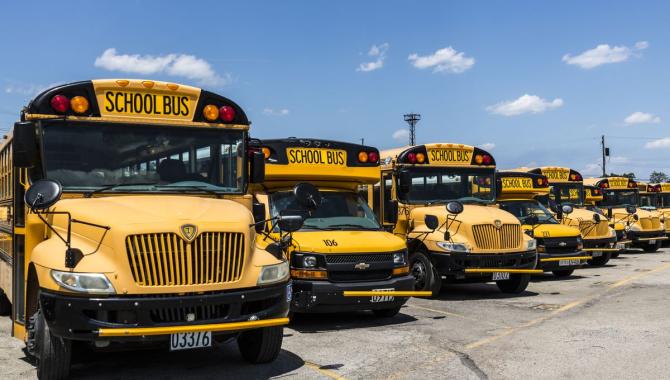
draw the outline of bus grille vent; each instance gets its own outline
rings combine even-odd
[[[479,249],[493,250],[502,249],[514,249],[519,247],[522,242],[522,234],[520,225],[512,224],[503,224],[499,229],[490,224],[485,224],[481,225],[473,225],[473,234],[476,244]]]

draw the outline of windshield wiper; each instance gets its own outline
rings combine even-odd
[[[220,198],[221,194],[219,192],[209,189],[204,186],[192,185],[158,185],[155,187],[160,188],[165,188],[179,190],[184,191],[188,190],[192,190],[201,191],[209,194],[214,195],[218,198]]]
[[[456,200],[462,203],[470,203],[487,204],[491,202],[480,198],[474,197],[463,197]]]
[[[132,186],[146,186],[155,185],[155,182],[144,182],[142,183],[125,183],[107,184],[103,185],[99,188],[83,193],[85,198],[90,198],[94,194],[99,193],[119,187]]]
[[[349,227],[358,229],[369,230],[379,230],[380,228],[367,227],[357,224],[346,223],[342,224],[338,224],[330,225],[329,228],[345,227]]]
[[[330,229],[326,228],[313,225],[305,224],[304,224],[303,225],[301,229],[308,229],[324,231],[328,231]]]

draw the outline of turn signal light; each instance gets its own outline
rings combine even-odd
[[[601,188],[608,188],[609,186],[610,185],[606,182],[602,183],[600,185]]]
[[[235,116],[235,110],[230,106],[222,106],[219,110],[219,115],[221,119],[225,122],[231,122],[234,120]]]
[[[408,274],[409,272],[409,266],[404,266],[402,267],[394,268],[392,274],[393,276]]]
[[[424,163],[426,158],[424,153],[419,152],[419,153],[416,154],[416,159],[418,163]]]
[[[206,105],[203,110],[203,115],[207,121],[215,121],[219,116],[219,109],[214,105]]]
[[[292,269],[290,272],[292,278],[309,279],[327,279],[327,272],[324,270],[302,270]]]
[[[70,102],[70,106],[73,111],[78,114],[82,114],[89,110],[89,103],[87,99],[85,97],[81,96],[76,96],[72,98]]]
[[[364,151],[360,151],[358,154],[358,158],[359,162],[364,163],[366,163],[368,160],[368,154],[365,152]]]
[[[66,96],[62,95],[55,95],[51,100],[51,105],[54,110],[59,113],[66,113],[70,108],[70,101]]]
[[[271,152],[270,148],[266,147],[264,147],[263,146],[262,151],[264,155],[264,158],[267,159],[270,157],[271,153]]]
[[[483,162],[483,156],[481,155],[476,155],[474,159],[476,164],[481,165]]]

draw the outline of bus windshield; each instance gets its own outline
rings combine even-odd
[[[465,203],[492,203],[495,199],[495,186],[491,185],[495,183],[494,169],[457,168],[413,167],[409,170],[412,180],[412,184],[409,192],[405,193],[399,191],[398,196],[403,202],[417,204],[425,204],[444,203],[456,200]]]
[[[526,224],[527,218],[532,215],[538,216],[538,224],[557,224],[558,222],[546,208],[537,201],[525,200],[520,200],[518,201],[505,201],[500,203],[500,208],[516,216],[522,224]]]
[[[670,208],[670,194],[664,194],[659,194],[658,199],[658,207],[665,208]]]
[[[658,194],[640,194],[639,197],[639,202],[638,206],[642,208],[654,208],[654,210],[657,206],[658,201]]]
[[[194,127],[175,127],[126,124],[80,123],[51,121],[44,126],[42,141],[44,156],[43,164],[46,177],[61,182],[65,191],[88,191],[192,192],[242,193],[245,187],[244,154],[244,143],[245,132],[237,130],[205,129]]]
[[[603,201],[599,202],[599,206],[604,207],[614,207],[630,205],[637,205],[638,192],[635,190],[609,190],[603,189]]]
[[[551,195],[555,201],[560,195],[560,203],[569,203],[579,207],[583,205],[583,184],[579,183],[574,184],[552,184],[552,190]]]
[[[375,215],[368,205],[357,193],[341,191],[321,191],[322,200],[321,205],[307,217],[301,230],[379,230],[381,227],[377,220]],[[284,210],[294,210],[301,209],[291,191],[281,191],[271,194],[270,199],[270,211],[272,216],[276,217]]]

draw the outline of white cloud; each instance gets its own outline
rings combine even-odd
[[[407,129],[398,129],[400,130],[396,130],[392,135],[392,138],[398,141],[407,142],[409,138],[409,130]]]
[[[56,82],[48,85],[30,84],[19,84],[15,83],[6,85],[4,88],[4,93],[9,94],[27,96],[34,96],[49,88],[54,87],[60,84],[60,82]]]
[[[274,116],[285,116],[289,115],[290,111],[288,109],[282,108],[284,109],[279,109],[265,108],[263,111],[264,114]]]
[[[525,94],[514,100],[504,101],[486,108],[490,113],[506,116],[514,116],[526,113],[540,113],[550,109],[561,107],[563,105],[563,101],[560,97],[550,101],[534,95]]]
[[[163,73],[172,76],[184,77],[196,81],[201,85],[222,86],[230,82],[230,76],[226,74],[222,76],[216,73],[209,63],[205,60],[192,55],[178,54],[170,54],[159,56],[132,54],[117,54],[116,48],[109,48],[104,51],[101,56],[97,57],[93,66],[107,70],[147,75]]]
[[[385,43],[378,45],[372,45],[367,55],[370,57],[376,58],[374,61],[364,62],[360,64],[356,71],[364,72],[368,72],[380,69],[383,67],[387,52],[389,47],[389,43]]]
[[[495,143],[488,142],[486,143],[484,143],[477,146],[485,150],[491,150],[495,148]]]
[[[461,73],[471,68],[475,63],[475,59],[471,57],[466,57],[463,52],[458,52],[450,46],[438,50],[433,54],[425,56],[420,56],[415,53],[411,54],[408,58],[414,67],[420,69],[433,68],[433,72]]]
[[[638,41],[632,49],[626,46],[611,46],[607,44],[601,44],[592,49],[587,50],[575,56],[571,56],[570,54],[565,54],[562,58],[563,61],[571,65],[576,65],[584,69],[591,69],[604,64],[616,63],[626,61],[637,51],[643,50],[649,47],[649,43],[646,41]]]
[[[628,157],[622,156],[612,156],[610,157],[609,158],[609,162],[613,164],[625,164],[630,162],[630,160]]]
[[[625,118],[624,121],[627,124],[633,124],[654,123],[660,123],[661,121],[660,117],[654,115],[649,113],[639,112],[639,111],[633,113]]]
[[[665,137],[667,138],[663,138],[651,141],[646,143],[645,146],[646,149],[657,149],[670,148],[670,137]]]

